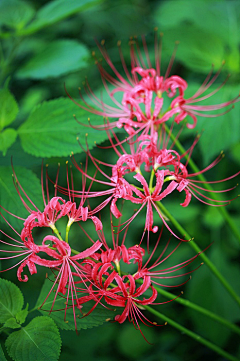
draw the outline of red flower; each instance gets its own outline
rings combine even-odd
[[[89,112],[108,118],[117,118],[117,120],[104,125],[99,125],[95,127],[98,129],[110,129],[114,127],[124,128],[130,137],[141,132],[152,135],[154,131],[158,129],[160,125],[173,117],[175,122],[179,124],[188,114],[192,118],[193,124],[187,123],[187,128],[194,128],[197,121],[197,116],[214,117],[222,114],[209,114],[208,112],[229,107],[239,100],[239,95],[235,98],[227,102],[220,104],[205,106],[194,104],[212,96],[221,89],[225,82],[216,89],[207,94],[208,90],[216,80],[221,70],[221,69],[211,79],[212,71],[211,71],[198,91],[187,100],[184,93],[188,85],[186,81],[177,75],[169,76],[175,56],[175,50],[166,72],[163,77],[160,72],[161,54],[161,39],[159,45],[156,35],[155,42],[155,66],[151,63],[145,39],[144,37],[142,38],[144,53],[142,57],[138,39],[130,41],[130,49],[131,71],[128,70],[119,44],[119,51],[125,77],[121,75],[112,62],[103,44],[97,44],[102,55],[114,76],[104,69],[101,62],[96,61],[104,86],[113,105],[106,104],[94,94],[88,82],[86,82],[85,90],[90,102],[85,100],[80,91],[80,95],[82,103],[77,102],[67,93],[70,98],[75,104]],[[170,107],[166,112],[162,112],[163,102],[162,94],[165,92],[169,98],[174,98],[171,103]],[[115,97],[116,93],[121,95],[121,101],[117,101]],[[111,92],[109,86],[114,87]],[[232,108],[228,109],[223,113],[224,114]],[[144,55],[147,60],[147,62],[144,61]]]

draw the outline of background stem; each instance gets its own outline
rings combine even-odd
[[[199,342],[220,355],[225,358],[232,361],[239,361],[239,359],[231,355],[216,345],[205,339],[199,335],[189,330],[183,326],[174,321],[168,317],[157,311],[149,306],[144,306],[144,308],[165,322],[177,329],[183,333],[184,333],[198,342]]]
[[[205,263],[222,284],[232,297],[238,304],[240,307],[240,298],[235,292],[224,277],[221,274],[216,267],[193,240],[187,243],[198,253],[199,253],[199,257],[201,257]],[[192,238],[188,233],[177,221],[171,214],[163,205],[161,202],[155,202],[157,207],[163,212],[172,223],[185,239],[190,239]]]

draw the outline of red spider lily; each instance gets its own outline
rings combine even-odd
[[[175,116],[174,121],[178,123],[185,119],[187,115],[191,116],[193,124],[187,123],[187,128],[194,128],[197,121],[197,116],[215,117],[224,114],[230,110],[229,106],[239,101],[239,95],[230,101],[220,104],[205,106],[194,104],[210,97],[219,91],[226,82],[225,81],[216,89],[207,94],[208,89],[210,88],[219,76],[221,69],[211,78],[213,70],[209,73],[199,90],[190,98],[186,99],[184,93],[188,85],[185,80],[176,75],[169,76],[174,60],[176,49],[175,49],[164,77],[160,74],[161,56],[161,39],[159,44],[156,35],[155,40],[155,66],[151,63],[145,39],[146,38],[142,37],[144,52],[147,61],[145,62],[137,39],[131,40],[130,45],[131,72],[127,68],[126,63],[121,50],[120,43],[118,43],[120,56],[125,77],[121,75],[112,62],[103,43],[101,45],[97,43],[99,49],[114,76],[104,69],[100,62],[96,61],[104,86],[113,105],[108,105],[96,96],[87,81],[85,87],[85,92],[89,99],[90,103],[89,105],[80,92],[82,103],[77,102],[67,93],[67,94],[73,102],[83,109],[94,114],[109,118],[118,118],[118,120],[104,125],[99,125],[95,127],[98,129],[109,129],[115,127],[124,128],[130,137],[140,132],[144,134],[152,134],[162,124],[171,118]],[[170,107],[165,113],[162,111],[163,103],[163,99],[162,94],[165,92],[169,98],[177,97],[172,102]],[[227,110],[221,114],[210,114],[207,112],[227,108]],[[116,100],[115,93],[119,93],[123,96],[120,102]],[[109,86],[114,87],[111,92]]]
[[[28,280],[27,274],[26,276],[25,274],[23,280],[21,275],[25,266],[28,266],[29,271],[31,275],[37,273],[36,265],[40,258],[35,254],[42,251],[47,247],[37,246],[30,240],[26,243],[21,239],[21,235],[11,226],[1,212],[0,214],[6,222],[16,234],[20,239],[20,241],[12,237],[7,234],[1,229],[0,232],[10,240],[11,240],[11,243],[1,239],[0,243],[11,247],[11,250],[5,249],[1,249],[0,252],[3,252],[5,254],[13,254],[15,255],[1,257],[0,260],[7,260],[20,257],[25,257],[13,266],[7,269],[0,271],[1,273],[14,268],[18,266],[17,275],[19,281],[27,282]]]
[[[70,306],[69,305],[69,299],[71,298],[75,325],[76,331],[77,329],[75,310],[75,302],[77,299],[77,295],[75,282],[80,278],[82,283],[84,283],[86,290],[90,286],[87,284],[90,280],[84,270],[84,268],[78,261],[86,258],[92,256],[95,252],[99,250],[102,245],[101,241],[96,241],[91,247],[73,256],[71,255],[72,251],[69,245],[65,242],[60,240],[54,236],[46,236],[43,241],[43,246],[48,241],[52,242],[52,247],[47,248],[45,251],[51,258],[51,260],[43,260],[41,264],[47,267],[58,271],[56,278],[46,298],[40,308],[42,308],[57,283],[57,287],[50,311],[48,312],[52,312],[55,302],[57,297],[60,293],[64,295],[67,293],[66,299],[65,316],[67,310]],[[77,304],[77,307],[80,308],[80,305]]]
[[[156,226],[153,227],[153,207],[154,207],[167,229],[177,238],[180,239],[170,228],[166,222],[163,215],[158,208],[155,203],[156,202],[160,201],[175,190],[179,184],[177,182],[173,181],[168,185],[166,189],[162,191],[162,188],[164,183],[164,179],[165,171],[161,170],[162,171],[157,170],[156,175],[156,185],[153,192],[149,187],[144,177],[140,174],[135,175],[134,178],[138,180],[142,184],[144,193],[138,189],[134,187],[132,187],[133,192],[139,197],[137,198],[132,196],[128,196],[125,198],[136,204],[141,204],[141,206],[137,212],[127,221],[128,225],[146,205],[147,209],[145,225],[145,230],[155,233],[158,231],[158,227]]]
[[[114,234],[112,225],[112,236],[113,248],[108,246],[103,231],[99,232],[100,238],[106,251],[102,249],[94,254],[90,259],[85,260],[87,273],[92,280],[91,285],[86,296],[79,297],[78,301],[81,305],[89,301],[94,300],[95,304],[87,314],[91,313],[98,304],[104,299],[107,305],[113,306],[118,312],[114,320],[122,324],[127,318],[142,333],[139,323],[139,321],[151,326],[156,324],[147,319],[143,312],[145,305],[161,304],[173,301],[173,300],[159,303],[155,303],[158,293],[154,285],[165,287],[179,287],[186,283],[190,278],[176,285],[167,285],[159,282],[160,279],[174,279],[187,276],[202,265],[190,271],[182,272],[182,270],[193,262],[199,255],[199,253],[191,258],[174,266],[159,269],[165,261],[169,259],[178,248],[181,242],[172,250],[166,255],[170,240],[167,243],[160,255],[152,262],[151,262],[159,244],[162,235],[163,227],[159,235],[157,242],[144,265],[145,250],[138,245],[127,248],[124,244],[127,234],[127,230],[123,237],[121,244],[119,244],[119,233]],[[137,265],[137,270],[133,275],[122,272],[121,267],[125,264],[129,264],[132,262]],[[78,291],[82,294],[82,288]],[[149,291],[151,291],[151,295],[149,297]],[[119,307],[122,311],[118,311]]]
[[[200,102],[209,98],[218,92],[225,84],[228,78],[220,85],[214,90],[207,94],[207,91],[217,79],[221,71],[221,69],[211,78],[213,68],[207,76],[200,88],[198,89],[194,95],[187,99],[181,94],[174,99],[171,104],[172,112],[177,115],[174,119],[175,123],[179,123],[183,120],[189,115],[193,119],[193,124],[187,123],[187,127],[191,129],[195,127],[197,122],[197,116],[208,117],[210,118],[220,116],[225,114],[233,108],[229,107],[240,100],[238,95],[233,99],[229,101],[223,103],[212,105],[196,105],[196,103]],[[209,114],[209,112],[222,109],[227,108],[225,111],[219,114]]]
[[[43,200],[45,207],[43,212],[40,211],[29,197],[21,185],[13,168],[14,182],[17,192],[24,206],[30,214],[26,219],[17,216],[8,211],[0,205],[1,208],[10,215],[23,221],[23,228],[20,234],[13,228],[3,215],[4,214],[0,213],[5,221],[17,235],[20,239],[20,241],[9,236],[1,230],[0,231],[13,242],[11,243],[1,240],[1,243],[14,247],[10,250],[1,250],[2,252],[15,254],[13,256],[5,257],[1,259],[8,259],[20,257],[25,257],[11,268],[18,266],[17,274],[19,281],[27,282],[28,278],[25,274],[23,280],[21,275],[25,266],[28,266],[31,275],[37,272],[36,265],[51,267],[49,263],[47,266],[47,261],[42,259],[38,254],[43,252],[48,254],[49,250],[44,244],[40,245],[36,244],[32,232],[35,227],[48,227],[54,231],[60,241],[64,242],[55,225],[55,224],[61,217],[68,216],[68,222],[66,228],[66,242],[68,242],[68,235],[71,224],[75,222],[85,221],[90,218],[93,222],[97,231],[102,229],[102,224],[99,219],[88,212],[88,207],[83,207],[84,202],[84,198],[82,195],[79,207],[77,207],[75,202],[70,201],[66,201],[62,198],[57,196],[57,188],[55,188],[55,197],[50,199],[49,195],[48,178],[46,176],[46,185],[47,201],[44,194],[43,179],[43,167],[41,179]],[[26,199],[31,204],[32,208],[26,203]],[[83,195],[85,190],[85,184],[83,184]],[[59,169],[56,178],[56,185],[57,183]]]
[[[225,206],[238,197],[228,200],[217,200],[209,197],[203,192],[212,193],[222,193],[230,191],[236,188],[236,186],[226,189],[217,191],[213,190],[209,190],[200,186],[202,184],[214,184],[224,182],[228,180],[232,179],[236,177],[240,174],[240,171],[233,175],[224,179],[216,181],[200,181],[193,178],[197,176],[206,172],[215,166],[220,162],[223,157],[222,152],[211,164],[202,170],[198,172],[192,173],[188,173],[187,166],[189,159],[187,161],[185,165],[180,162],[180,159],[184,157],[179,155],[170,163],[174,166],[174,171],[169,169],[165,171],[165,181],[174,181],[178,183],[176,189],[180,192],[184,191],[186,195],[184,202],[180,204],[184,207],[188,206],[193,196],[200,201],[205,204],[213,206]],[[195,141],[190,149],[190,153],[191,153],[196,143]],[[210,201],[211,203],[207,202]],[[177,152],[174,153],[177,154]]]

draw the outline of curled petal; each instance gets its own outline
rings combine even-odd
[[[116,218],[120,218],[122,215],[120,211],[118,209],[116,205],[116,203],[118,199],[119,198],[114,197],[116,198],[113,198],[112,203],[111,201],[110,209],[112,213],[115,217]]]

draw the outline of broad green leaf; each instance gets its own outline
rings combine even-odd
[[[17,133],[15,129],[12,128],[8,128],[4,130],[0,133],[0,152],[1,150],[4,156],[5,156],[8,149],[15,141],[17,137]]]
[[[161,31],[177,26],[179,28],[186,22],[203,29],[211,34],[215,34],[224,40],[229,44],[236,43],[236,40],[239,39],[238,25],[240,18],[238,10],[239,3],[237,0],[227,1],[220,1],[218,2],[214,1],[198,0],[189,2],[188,0],[173,0],[170,2],[163,2],[156,11],[154,15],[157,24],[161,24]],[[222,26],[216,26],[216,19]]]
[[[4,323],[4,327],[9,328],[15,329],[17,328],[21,328],[21,326],[18,322],[17,324],[16,318],[10,318]]]
[[[20,30],[21,29],[33,18],[35,12],[31,5],[30,6],[30,2],[25,2],[21,0],[1,0],[0,3],[0,26],[3,25]]]
[[[55,0],[48,3],[41,8],[38,12],[35,20],[30,24],[26,30],[27,33],[38,31],[40,29],[53,24],[70,16],[86,9],[95,4],[99,2],[99,0],[68,0],[67,2],[64,0]]]
[[[17,192],[13,183],[12,176],[13,171],[11,167],[0,167],[0,202],[1,206],[7,210],[15,215],[25,218],[29,215],[22,202]],[[41,188],[40,181],[32,171],[22,167],[14,167],[14,169],[18,178],[19,182],[29,197],[32,201],[39,209],[43,209],[43,204]],[[4,216],[10,223],[13,227],[20,230],[23,225],[23,221],[16,218],[3,211]],[[23,195],[23,197],[32,210],[33,206],[27,200]],[[0,222],[5,222],[1,216],[0,218]]]
[[[201,1],[193,1],[181,0],[179,1],[163,2],[159,7],[154,15],[156,23],[164,34],[163,40],[163,44],[173,45],[176,40],[180,41],[176,57],[188,67],[196,71],[207,72],[212,62],[218,67],[223,59],[226,61],[225,68],[229,71],[239,73],[239,62],[240,60],[239,47],[240,38],[238,28],[239,30],[240,19],[238,9],[238,1],[225,1],[221,2]],[[216,20],[222,26],[217,26]]]
[[[16,314],[16,319],[19,324],[23,324],[25,321],[28,314],[28,305],[29,307],[28,303],[27,306]]]
[[[22,309],[24,301],[23,296],[19,288],[13,283],[9,281],[2,279],[0,279],[0,323],[5,323],[8,319],[13,318],[15,317],[18,312]]]
[[[205,31],[187,24],[183,24],[180,28],[172,28],[164,33],[163,45],[167,48],[169,52],[173,51],[174,44],[176,41],[180,41],[176,54],[176,58],[182,62],[185,66],[195,71],[206,73],[210,71],[212,63],[218,68],[221,66],[223,60],[225,59],[224,46],[221,40],[218,36],[214,34],[210,34]]]
[[[0,90],[0,105],[1,103],[0,112],[0,130],[1,130],[8,125],[12,123],[15,119],[18,112],[18,106],[16,100],[7,88],[4,88]]]
[[[6,359],[2,349],[1,343],[0,345],[0,360],[3,361],[7,361],[7,359]]]
[[[28,153],[39,157],[66,156],[70,155],[72,153],[79,153],[83,152],[75,137],[79,137],[80,144],[85,145],[86,141],[86,133],[88,134],[87,139],[89,149],[93,148],[96,144],[93,142],[99,143],[108,138],[105,131],[99,131],[91,128],[87,128],[77,123],[72,114],[77,116],[78,121],[86,124],[88,115],[85,110],[79,109],[69,98],[60,98],[46,102],[45,102],[35,108],[26,121],[26,122],[21,125],[18,131],[23,149]],[[94,117],[94,116],[90,118],[93,124],[102,124],[102,120],[100,116]]]
[[[225,318],[231,322],[236,322],[240,320],[240,316],[238,306],[228,293],[206,266],[202,266],[201,269],[194,273],[192,280],[188,283],[189,291],[189,299],[193,302]],[[201,315],[193,310],[189,309],[191,317],[195,324],[197,333],[201,333],[206,338],[222,347],[224,347],[227,340],[230,335],[230,331],[223,326],[207,317]],[[208,256],[226,278],[232,287],[236,290],[238,290],[239,282],[238,277],[232,277],[239,274],[239,267],[235,264],[230,264],[227,259],[224,251],[222,250],[219,242],[215,242],[214,244],[208,252]]]
[[[102,306],[98,306],[87,316],[83,318],[83,313],[87,313],[91,308],[94,304],[89,305],[89,301],[87,304],[83,306],[81,310],[75,309],[76,314],[77,326],[78,330],[96,327],[101,325],[106,322],[107,319],[113,319],[116,314],[112,309],[107,309]],[[66,330],[75,330],[75,326],[73,312],[72,308],[67,310],[65,321],[64,318],[65,312],[64,310],[66,305],[65,304],[66,299],[59,296],[56,300],[54,305],[53,312],[49,315],[55,322],[59,328]],[[47,296],[52,286],[51,282],[49,280],[45,280],[38,299],[35,306],[41,313],[45,315],[51,308],[55,294],[56,293],[52,292],[44,304],[42,308],[40,308]],[[54,311],[59,309],[63,311]]]
[[[87,65],[86,61],[89,55],[88,49],[84,45],[73,40],[56,40],[46,45],[46,48],[42,51],[33,56],[17,73],[17,76],[22,79],[23,78],[44,79],[50,77],[57,77],[67,73],[73,72],[82,68]]]
[[[61,345],[61,340],[60,336],[59,331],[53,320],[48,317],[39,316],[35,318],[25,327],[18,331],[13,332],[7,339],[5,344],[10,357],[12,357],[14,361],[57,361],[59,357],[60,353]]]

